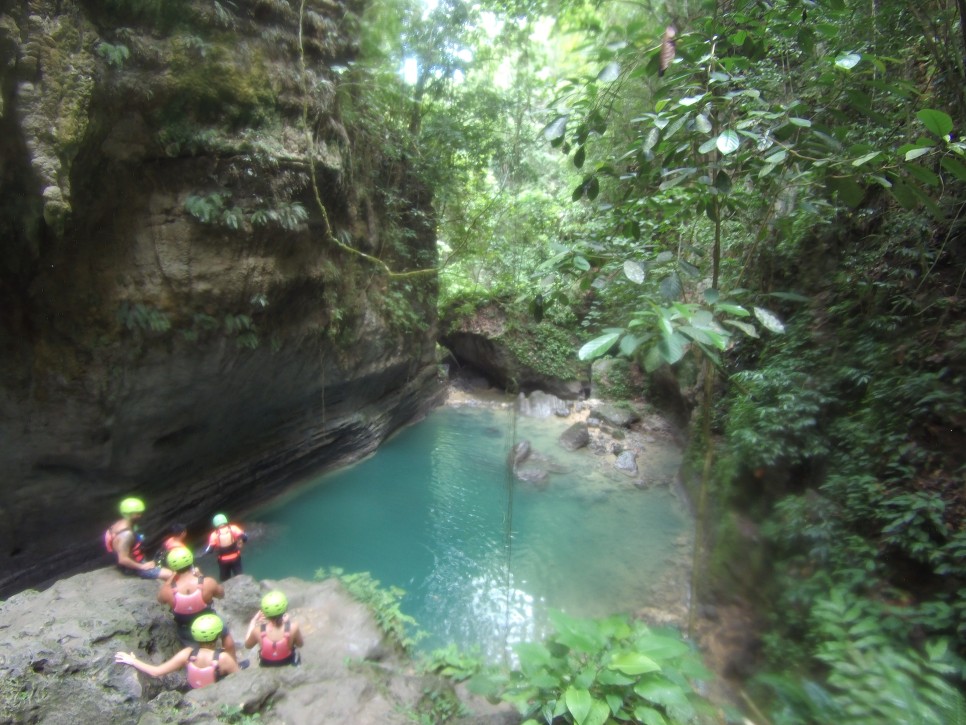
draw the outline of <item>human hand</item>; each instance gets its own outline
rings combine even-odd
[[[133,666],[136,659],[134,653],[117,652],[115,655],[115,662]]]

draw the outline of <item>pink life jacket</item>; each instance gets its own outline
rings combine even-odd
[[[291,643],[290,622],[286,621],[284,625],[284,635],[282,639],[277,641],[272,640],[267,636],[266,629],[266,623],[261,623],[261,640],[260,659],[272,662],[277,662],[291,658],[293,654],[293,649]]]
[[[198,588],[193,592],[189,594],[183,594],[179,592],[176,587],[177,577],[172,578],[170,585],[173,591],[173,596],[174,602],[172,606],[173,613],[183,615],[193,615],[205,610],[208,606],[203,597],[203,588],[204,576],[198,575]]]
[[[193,688],[201,688],[212,684],[219,679],[218,661],[222,650],[220,647],[214,651],[211,664],[206,667],[199,667],[194,664],[200,647],[196,646],[193,650],[186,665],[187,677],[189,685]]]

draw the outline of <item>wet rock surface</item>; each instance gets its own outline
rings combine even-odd
[[[218,613],[226,620],[236,640],[242,637],[264,591],[278,587],[287,593],[290,615],[299,622],[305,637],[301,667],[260,669],[253,651],[239,649],[239,657],[251,659],[251,666],[205,689],[188,690],[182,670],[156,680],[114,661],[115,651],[134,651],[141,659],[160,664],[181,649],[169,611],[155,601],[158,583],[126,577],[109,567],[65,579],[43,592],[23,591],[0,606],[0,723],[145,723],[217,723],[226,708],[249,714],[259,713],[260,722],[273,725],[329,724],[360,725],[410,723],[426,713],[425,691],[451,691],[450,685],[438,678],[422,674],[384,639],[368,609],[348,596],[336,581],[306,582],[294,578],[259,583],[244,575],[225,582],[225,598],[217,603]],[[462,692],[465,714],[451,722],[478,725],[494,725],[520,722],[509,706],[496,707]]]

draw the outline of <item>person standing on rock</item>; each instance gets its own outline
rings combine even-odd
[[[117,566],[122,573],[148,579],[170,579],[172,571],[151,561],[146,561],[143,549],[143,536],[137,532],[137,523],[144,514],[145,504],[141,499],[130,497],[122,500],[119,505],[119,510],[122,517],[104,532],[104,541],[107,551],[115,555]]]
[[[156,665],[139,660],[133,653],[117,652],[114,662],[131,666],[152,677],[160,677],[185,667],[188,683],[193,688],[200,688],[210,685],[227,675],[237,672],[240,668],[234,657],[226,649],[216,648],[216,642],[224,627],[222,620],[216,614],[205,614],[194,621],[191,630],[195,644],[184,648],[164,663]]]
[[[215,528],[210,534],[208,544],[202,555],[214,550],[216,552],[219,566],[219,580],[223,582],[238,574],[242,573],[241,551],[244,544],[248,539],[247,534],[237,525],[229,523],[228,518],[220,512],[213,517],[212,524]]]
[[[176,624],[178,636],[182,644],[189,645],[195,641],[192,632],[192,625],[199,617],[214,613],[213,600],[224,596],[224,588],[211,577],[207,577],[194,567],[194,559],[190,550],[182,546],[173,549],[167,554],[166,563],[174,573],[170,580],[162,585],[156,598],[159,602],[170,607]],[[224,627],[222,633],[222,639],[225,650],[234,658],[236,657],[236,645],[228,629]]]
[[[292,620],[287,613],[288,604],[287,598],[283,592],[276,590],[267,593],[261,600],[261,607],[251,620],[246,636],[245,647],[251,647],[260,642],[259,656],[261,667],[269,667],[300,664],[300,657],[297,648],[303,646],[303,638],[298,624]]]

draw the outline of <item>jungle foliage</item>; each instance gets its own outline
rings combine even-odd
[[[725,2],[617,4],[565,2],[528,6],[530,18],[549,11],[555,16],[557,82],[532,85],[528,98],[544,105],[540,137],[568,166],[537,182],[522,172],[495,186],[494,156],[477,158],[489,171],[459,177],[469,184],[440,197],[442,242],[469,236],[444,272],[444,303],[474,307],[493,290],[520,305],[536,297],[584,333],[581,357],[624,356],[647,370],[681,366],[693,355],[703,362],[708,426],[695,434],[693,460],[706,460],[710,561],[757,561],[753,589],[737,592],[724,573],[707,572],[699,595],[750,597],[771,619],[748,698],[773,723],[882,722],[963,722],[964,552],[966,363],[963,308],[966,148],[963,141],[966,23],[961,2],[769,2]],[[736,531],[732,510],[753,520],[757,540]],[[525,147],[513,158],[546,169],[547,158]],[[540,62],[531,40],[514,46],[529,62]],[[568,182],[569,209],[559,205],[560,184]],[[436,109],[453,115],[467,105],[443,103]],[[501,233],[500,219],[513,221],[512,234]],[[577,714],[549,710],[543,720]],[[507,17],[520,7],[504,4]]]

